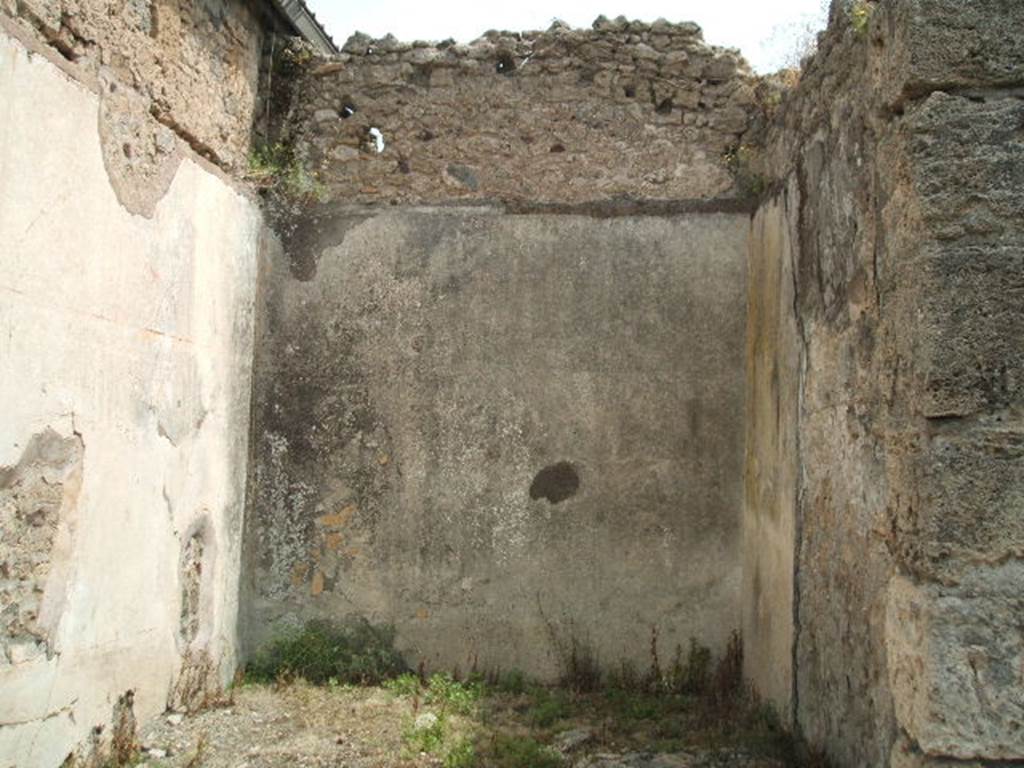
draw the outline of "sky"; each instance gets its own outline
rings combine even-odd
[[[376,38],[392,32],[400,41],[453,39],[468,43],[489,29],[520,30],[545,29],[557,18],[575,27],[589,27],[598,14],[613,18],[619,15],[650,22],[662,17],[670,21],[694,21],[701,25],[707,43],[740,49],[757,72],[766,73],[799,63],[800,54],[816,31],[824,27],[827,0],[509,0],[505,2],[402,0],[307,0],[308,5],[340,46],[357,29]]]

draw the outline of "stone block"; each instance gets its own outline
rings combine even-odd
[[[885,68],[894,99],[918,96],[936,90],[977,86],[1000,86],[1024,84],[1024,36],[1010,32],[1024,27],[1024,4],[1013,0],[978,0],[966,3],[961,0],[909,0],[887,4],[893,17],[884,25],[895,30],[895,36],[888,48],[888,59]]]
[[[912,439],[894,438],[889,463],[889,486],[896,501],[894,547],[908,569],[916,573],[950,582],[961,580],[964,568],[979,562],[998,562],[1024,553],[1024,433],[992,418],[991,424],[964,429],[958,422],[940,422],[932,427],[933,434]]]
[[[1019,342],[1024,332],[1024,256],[1018,246],[1024,234],[1024,144],[1019,140],[1024,122],[1024,103],[1012,98],[982,102],[936,93],[908,116],[906,124],[914,187],[926,241],[914,259],[894,266],[907,275],[907,284],[920,308],[920,332],[916,365],[920,374],[920,408],[929,417],[960,416],[983,410],[1003,408],[1024,401],[1024,351]]]
[[[1019,628],[1024,609],[1024,562],[1012,561],[998,566],[976,566],[959,587],[951,588],[933,584],[919,585],[902,576],[895,576],[889,584],[886,632],[890,684],[899,723],[926,756],[962,759],[1010,760],[1024,757],[1024,637]]]

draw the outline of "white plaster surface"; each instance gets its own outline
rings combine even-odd
[[[746,439],[745,493],[743,524],[743,607],[744,673],[764,699],[773,705],[785,725],[792,725],[794,613],[794,563],[798,477],[798,413],[800,398],[801,341],[794,312],[793,275],[796,212],[800,208],[795,182],[790,182],[784,192],[762,206],[752,221],[748,284]]]
[[[66,551],[55,551],[53,569],[66,575],[64,584],[48,583],[45,600],[56,604],[49,659],[44,655],[19,663],[0,662],[0,766],[56,766],[98,725],[108,725],[117,696],[133,688],[139,721],[162,711],[181,662],[179,558],[188,531],[204,514],[208,521],[200,630],[192,649],[207,648],[226,682],[235,664],[238,563],[245,486],[255,280],[261,221],[257,206],[193,161],[185,159],[151,219],[130,214],[119,204],[104,168],[98,131],[98,97],[41,56],[30,56],[19,42],[0,32],[0,467],[15,465],[32,436],[50,427],[64,437],[77,432],[85,446],[81,493],[61,526]]]

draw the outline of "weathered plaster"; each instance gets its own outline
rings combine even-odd
[[[795,304],[795,214],[800,204],[798,186],[794,182],[756,212],[751,225],[747,288],[747,372],[745,483],[743,536],[743,635],[745,643],[744,672],[765,699],[771,702],[784,723],[792,726],[792,711],[795,574],[799,492],[798,417],[803,346]]]
[[[256,481],[250,527],[248,631],[254,642],[266,638],[278,621],[357,614],[396,625],[409,662],[425,661],[429,668],[517,668],[548,679],[560,673],[559,645],[574,639],[592,648],[606,667],[628,660],[646,667],[653,628],[664,660],[693,637],[720,650],[739,619],[746,215],[729,214],[596,218],[578,215],[510,215],[488,208],[344,209],[326,207],[298,225],[267,280],[266,331],[260,336],[255,429]]]
[[[51,550],[63,567],[51,571],[43,598],[47,651],[0,662],[0,756],[16,765],[58,765],[100,725],[109,725],[130,700],[139,719],[162,711],[186,650],[180,636],[180,551],[192,522],[205,515],[213,545],[205,548],[203,593],[210,606],[189,647],[205,649],[215,661],[216,684],[227,682],[235,663],[238,565],[245,482],[256,251],[261,218],[255,205],[191,160],[185,159],[149,219],[131,214],[120,204],[110,184],[101,151],[98,95],[4,33],[0,38],[0,252],[0,448],[0,471],[8,478],[41,434],[81,443],[80,488],[59,510],[68,528]]]

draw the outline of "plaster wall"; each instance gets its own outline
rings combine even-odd
[[[798,455],[797,449],[802,347],[794,306],[795,222],[792,213],[799,207],[799,191],[794,184],[759,209],[751,221],[748,269],[745,489],[743,527],[743,602],[744,674],[774,707],[784,723],[792,726],[794,571],[797,536]]]
[[[247,532],[247,637],[254,646],[284,624],[314,617],[361,617],[397,625],[399,646],[412,666],[481,671],[515,668],[548,680],[563,674],[574,642],[608,668],[625,660],[647,670],[653,632],[664,664],[691,636],[719,651],[739,622],[747,214],[714,213],[667,216],[510,215],[497,208],[347,208],[331,205],[296,223],[295,234],[274,259],[258,341],[254,439],[254,491]]]
[[[246,473],[254,297],[261,219],[257,206],[178,144],[174,173],[149,216],[130,213],[116,196],[101,147],[99,86],[57,56],[52,59],[5,32],[0,33],[0,358],[0,568],[0,766],[58,766],[73,752],[82,757],[106,743],[131,709],[140,721],[173,706],[188,708],[229,681],[236,661],[237,582]]]

